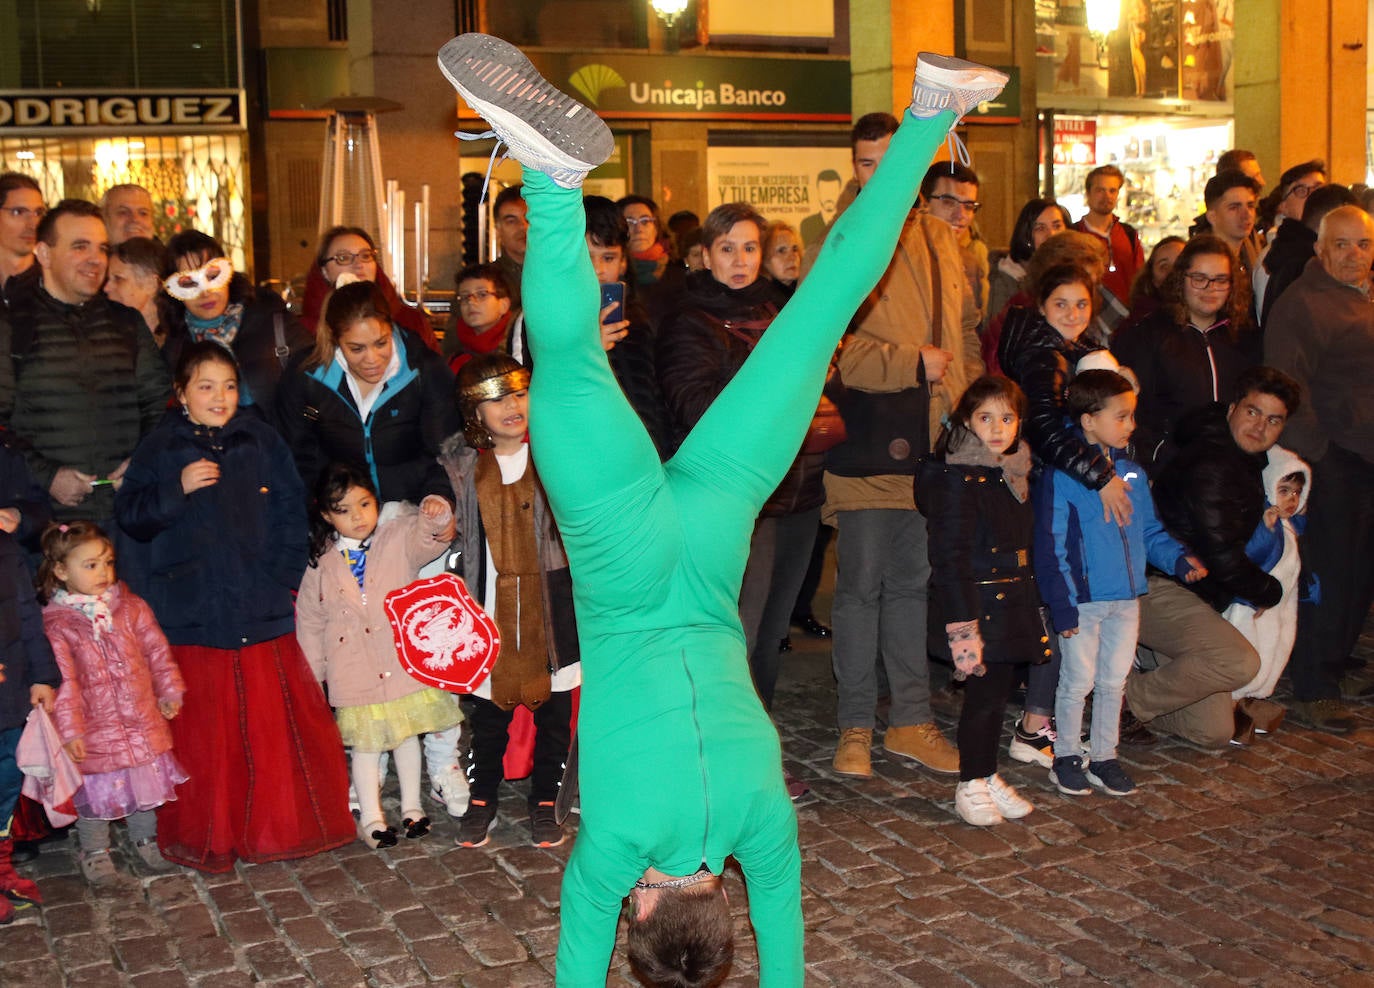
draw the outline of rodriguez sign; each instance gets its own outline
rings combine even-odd
[[[241,130],[244,126],[243,96],[241,90],[151,91],[128,94],[105,91],[0,91],[0,133],[32,133],[112,131],[126,132],[139,129],[176,130]]]

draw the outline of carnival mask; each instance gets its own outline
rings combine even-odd
[[[212,259],[200,267],[192,270],[178,272],[167,277],[163,283],[165,289],[170,296],[182,302],[189,302],[204,294],[225,288],[229,283],[233,274],[232,264],[228,258],[221,257]]]

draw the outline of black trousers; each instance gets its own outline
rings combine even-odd
[[[1322,459],[1312,465],[1312,487],[1307,507],[1308,526],[1299,543],[1306,570],[1316,574],[1320,582],[1320,604],[1299,604],[1297,636],[1288,669],[1296,699],[1303,701],[1339,697],[1339,684],[1374,598],[1374,465],[1352,452],[1332,444]]]
[[[471,798],[490,803],[495,803],[504,774],[502,761],[508,744],[508,730],[515,710],[505,711],[490,701],[476,696],[466,696],[463,703],[471,733],[471,744],[467,762],[467,773]],[[554,802],[557,798],[571,740],[571,691],[552,693],[549,699],[532,713],[536,730],[530,791],[528,802],[531,808],[542,802]]]
[[[957,730],[957,745],[960,757],[960,782],[989,777],[997,772],[997,761],[1004,721],[1010,695],[1024,664],[992,662],[986,664],[987,673],[982,676],[971,676],[965,680],[963,706]]]

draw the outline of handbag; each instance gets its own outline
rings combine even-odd
[[[63,827],[75,822],[78,817],[72,799],[84,782],[82,774],[65,750],[59,733],[49,714],[41,704],[31,710],[15,751],[15,762],[23,774],[22,793],[42,805],[53,827]]]
[[[802,454],[813,454],[824,453],[848,439],[844,420],[834,402],[823,393],[811,421],[801,449]]]

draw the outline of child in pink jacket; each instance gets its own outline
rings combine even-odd
[[[166,639],[147,604],[115,578],[113,547],[105,533],[92,522],[77,521],[50,526],[43,534],[39,583],[45,630],[63,677],[55,705],[55,722],[67,752],[83,773],[83,785],[74,798],[81,873],[95,886],[120,882],[110,857],[110,821],[125,819],[137,853],[147,866],[158,872],[172,868],[157,849],[155,808],[176,797],[175,787],[188,777],[174,755],[169,721],[180,712],[185,686]]]
[[[380,805],[380,752],[394,752],[400,785],[403,824],[407,838],[422,838],[431,828],[420,804],[421,734],[452,728],[463,720],[456,695],[420,684],[401,667],[383,602],[387,593],[415,581],[419,567],[441,555],[450,542],[445,534],[452,520],[452,510],[443,498],[431,495],[422,501],[418,511],[406,503],[389,503],[381,513],[374,484],[364,473],[346,464],[333,464],[324,470],[315,492],[315,508],[312,519],[311,558],[297,598],[297,638],[317,678],[326,685],[344,744],[352,748],[351,771],[360,810],[358,837],[371,848],[395,846],[397,830],[387,824]]]

